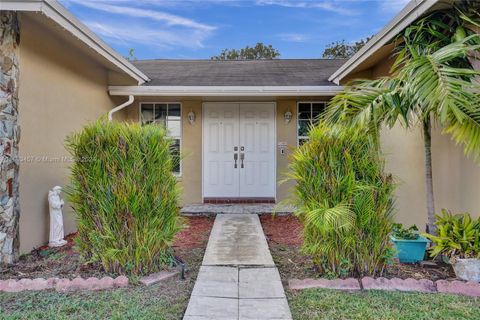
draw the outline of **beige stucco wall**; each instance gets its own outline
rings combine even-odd
[[[461,145],[456,145],[451,139],[450,135],[442,135],[440,128],[437,128],[433,137],[432,145],[433,153],[433,157],[435,198],[437,209],[446,208],[456,211],[469,211],[473,216],[480,217],[480,166],[475,163],[472,159],[465,156]]]
[[[202,103],[210,101],[207,100],[177,97],[164,98],[156,97],[137,97],[135,103],[128,107],[128,121],[139,121],[139,104],[142,102],[178,102],[182,104],[182,175],[179,179],[179,183],[182,189],[182,204],[202,202]],[[281,154],[280,149],[276,148],[277,156],[277,181],[283,180],[288,166],[290,155],[297,145],[296,126],[297,99],[271,99],[277,104],[276,115],[277,144],[281,142],[287,144],[284,154]],[[277,202],[283,200],[289,196],[292,183],[287,183],[283,184],[277,184]],[[196,121],[194,125],[188,124],[187,115],[191,109],[196,115]],[[284,114],[288,109],[293,113],[293,117],[290,123],[286,124],[284,120]],[[305,101],[311,99],[305,98],[298,101]],[[233,99],[230,101],[239,101]]]
[[[279,148],[277,148],[277,181],[285,180],[291,155],[297,146],[297,100],[279,100],[277,103],[277,110],[276,115],[277,119],[276,123],[277,129],[277,143],[287,143],[287,148],[285,148],[285,154],[282,155]],[[284,200],[291,196],[291,189],[293,185],[292,180],[281,184],[277,184],[277,202]],[[288,111],[292,112],[293,116],[290,123],[286,124],[284,120],[284,114]]]
[[[65,186],[67,182],[69,162],[60,158],[68,155],[64,147],[64,138],[73,131],[78,130],[87,123],[106,113],[114,104],[107,92],[107,72],[105,68],[89,60],[48,32],[38,23],[22,15],[21,20],[19,118],[21,133],[19,149],[23,161],[20,166],[20,234],[21,252],[25,252],[48,241],[48,227],[49,221],[47,197],[48,190],[56,185]],[[65,234],[75,231],[74,217],[66,202],[65,219]]]
[[[422,130],[419,126],[409,130],[398,125],[392,129],[385,128],[381,134],[383,150],[386,154],[387,161],[386,166],[388,171],[392,172],[397,179],[398,184],[397,195],[397,210],[396,219],[400,222],[407,224],[414,224],[423,229],[426,222],[426,203],[424,157],[424,152]],[[480,216],[480,167],[471,159],[464,156],[462,147],[457,145],[452,141],[450,136],[441,134],[442,130],[437,124],[432,132],[432,153],[434,192],[436,211],[440,212],[441,208],[446,208],[455,212],[468,211],[474,216]],[[381,59],[372,68],[362,71],[362,75],[370,75],[374,78],[388,75],[393,59]]]
[[[397,220],[406,224],[414,224],[424,229],[426,221],[426,209],[424,155],[423,140],[422,132],[420,127],[407,130],[398,125],[392,129],[384,129],[381,136],[383,150],[386,154],[386,166],[388,171],[393,173],[398,183],[397,196]],[[480,167],[471,159],[464,156],[462,147],[455,144],[448,135],[441,135],[441,127],[433,129],[432,140],[433,180],[436,211],[440,212],[440,208],[446,208],[456,212],[468,211],[474,216],[480,216]]]

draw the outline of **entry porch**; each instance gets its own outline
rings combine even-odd
[[[219,204],[200,203],[196,204],[192,204],[186,205],[181,208],[181,215],[206,215],[229,214],[256,214],[260,215],[267,214],[271,214],[284,215],[293,213],[295,208],[288,205],[264,203],[252,204]]]
[[[153,123],[165,126],[175,142],[174,147],[181,160],[175,170],[182,191],[181,202],[184,211],[213,213],[227,211],[242,212],[269,213],[273,212],[274,205],[289,197],[293,183],[278,183],[285,178],[291,152],[306,140],[309,127],[314,123],[330,98],[329,96],[310,96],[286,97],[282,96],[206,97],[190,97],[136,96],[134,102],[127,108],[126,121],[136,121],[146,124]],[[199,210],[198,204],[243,204],[248,206],[206,206]]]

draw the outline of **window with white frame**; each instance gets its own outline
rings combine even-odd
[[[162,126],[167,129],[168,135],[173,139],[172,150],[172,155],[174,159],[174,167],[173,172],[179,176],[181,173],[180,157],[181,143],[181,103],[140,103],[140,116],[142,125],[151,124],[157,124]]]
[[[322,113],[325,108],[326,102],[298,102],[297,125],[297,143],[299,147],[301,145],[308,140],[308,133],[311,127],[318,124],[320,114]]]

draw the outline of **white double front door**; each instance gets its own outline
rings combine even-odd
[[[204,103],[203,111],[203,198],[238,198],[242,197],[249,198],[275,198],[276,173],[275,152],[275,103]]]

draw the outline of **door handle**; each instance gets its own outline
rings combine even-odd
[[[235,146],[234,149],[234,168],[236,169],[237,167],[238,153],[237,154],[238,148],[238,146]]]
[[[244,161],[245,155],[244,153],[240,153],[241,168],[244,168]]]

